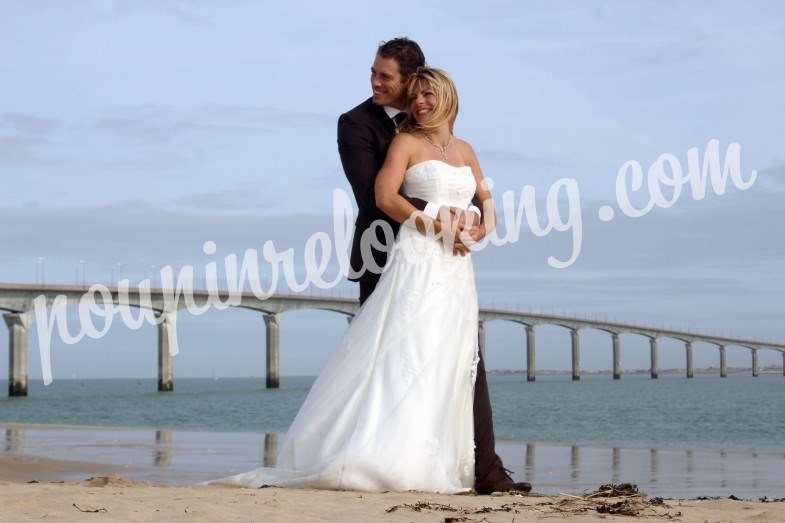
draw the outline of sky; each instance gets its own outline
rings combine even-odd
[[[108,282],[114,273],[137,282],[167,264],[204,266],[203,242],[216,241],[219,256],[260,247],[268,239],[301,255],[305,240],[316,231],[332,231],[332,191],[349,191],[336,150],[336,117],[369,97],[369,69],[378,42],[403,34],[419,41],[430,64],[449,70],[459,89],[461,109],[455,133],[473,144],[496,196],[532,185],[544,224],[546,192],[558,180],[571,177],[579,187],[583,240],[578,261],[563,270],[548,266],[548,256],[568,259],[572,244],[569,231],[537,237],[524,228],[518,242],[473,254],[481,304],[588,316],[785,342],[785,143],[785,7],[779,2],[472,2],[368,2],[50,1],[2,1],[0,129],[0,282],[34,282],[42,264],[47,283],[75,283],[81,265],[88,281]],[[597,218],[600,206],[614,203],[617,170],[625,161],[636,160],[646,169],[663,153],[673,154],[685,167],[689,148],[703,149],[715,138],[723,154],[730,142],[740,143],[742,174],[759,171],[754,186],[695,201],[687,190],[671,208],[656,208],[641,218],[618,216],[606,224]],[[246,376],[264,373],[264,324],[259,313],[231,309],[179,320],[181,352],[175,359],[175,376]],[[53,344],[54,377],[155,376],[156,328],[131,331],[118,323],[106,337],[73,345]],[[281,322],[282,374],[316,374],[347,329],[344,317],[317,310],[283,314]],[[487,368],[521,368],[526,360],[523,326],[492,322],[487,325]],[[569,368],[569,332],[556,327],[538,327],[538,368]],[[581,357],[586,370],[611,367],[610,336],[584,330]],[[648,365],[648,340],[624,334],[622,366],[643,369]],[[680,342],[662,341],[661,367],[683,367],[684,351]],[[717,349],[698,343],[695,366],[717,365]],[[729,365],[749,366],[749,351],[730,348]],[[30,339],[30,376],[40,378],[36,339]],[[781,364],[780,355],[763,351],[760,364]],[[356,285],[345,283],[332,292],[357,295]],[[0,357],[0,376],[6,373],[7,360]]]

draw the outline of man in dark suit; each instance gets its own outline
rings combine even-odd
[[[370,248],[373,260],[364,260],[361,247],[362,236],[376,219],[388,223],[393,234],[397,234],[400,225],[376,208],[374,189],[375,179],[384,162],[390,144],[398,126],[406,116],[406,81],[417,68],[425,65],[425,58],[417,43],[406,38],[397,38],[380,44],[371,71],[371,84],[373,96],[356,107],[341,115],[338,121],[338,146],[343,168],[355,196],[359,210],[356,222],[350,262],[352,271],[350,280],[359,282],[361,305],[375,289],[380,275],[378,271],[367,270],[368,266],[384,267],[391,246],[382,230],[376,226],[376,236],[380,245],[386,245],[385,249]],[[513,482],[496,453],[491,410],[483,359],[480,355],[475,386],[474,411],[475,445],[475,490],[481,494],[509,490],[529,491],[532,487],[526,482]],[[408,198],[413,205],[433,218],[450,215],[455,209],[440,209],[437,205],[414,198]],[[459,227],[472,218],[472,213],[480,214],[480,210],[474,205],[459,222]],[[455,241],[455,255],[465,255],[468,249],[459,241]]]

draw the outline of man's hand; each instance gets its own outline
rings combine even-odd
[[[439,210],[439,215],[443,224],[449,219],[449,228],[454,231],[453,254],[464,256],[469,252],[469,247],[482,239],[485,235],[485,229],[479,222],[479,216],[475,212],[456,207],[441,206]]]
[[[465,248],[467,252],[471,246],[482,240],[486,236],[486,231],[484,226],[480,224],[461,231],[456,235],[455,242],[455,248],[457,248],[459,244]]]
[[[452,221],[453,227],[458,230],[462,230],[478,224],[479,220],[479,216],[475,212],[452,206],[442,206],[439,210],[439,216],[445,216],[449,211],[449,215]]]
[[[456,237],[453,247],[453,255],[457,255],[464,256],[469,252],[469,248]]]
[[[478,225],[480,220],[478,215],[473,211],[458,209],[457,211],[459,216],[458,223],[458,229],[462,231],[466,230]]]

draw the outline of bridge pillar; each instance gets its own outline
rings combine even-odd
[[[572,359],[572,380],[575,381],[580,380],[580,347],[579,345],[580,341],[578,329],[571,329],[571,337]]]
[[[3,315],[4,319],[9,331],[9,354],[8,377],[8,392],[9,396],[27,396],[28,392],[27,365],[27,331],[32,322],[32,315],[29,313],[8,313]]]
[[[155,430],[155,449],[153,453],[153,462],[156,467],[168,467],[171,465],[172,455],[172,435],[171,431],[165,430]]]
[[[266,388],[278,388],[280,379],[279,374],[279,323],[277,314],[265,314],[264,319],[266,327]]]
[[[574,481],[578,479],[580,471],[580,447],[572,444],[570,451],[570,457],[571,479]]]
[[[158,391],[173,391],[173,358],[171,353],[170,338],[170,330],[175,328],[172,314],[163,312],[159,314],[160,321],[158,324]]]
[[[653,336],[650,340],[650,375],[651,379],[658,379],[658,355],[657,338]]]
[[[621,456],[620,447],[612,447],[612,482],[617,483],[619,480],[620,474]]]
[[[686,378],[694,378],[693,360],[693,356],[692,341],[685,341],[686,361]]]
[[[720,378],[727,378],[726,350],[724,345],[719,345],[720,365]]]
[[[782,352],[783,366],[782,364],[783,370],[783,376],[785,376],[785,351]]]
[[[486,340],[484,322],[483,320],[478,320],[478,345],[480,354],[485,362],[485,348]]]
[[[265,433],[264,439],[263,456],[263,467],[270,467],[274,468],[276,466],[278,449],[278,433]]]
[[[5,431],[5,440],[3,450],[8,453],[17,453],[21,452],[23,443],[25,438],[24,429],[13,427],[7,427]]]
[[[533,325],[526,325],[526,335],[527,357],[527,382],[534,382],[536,378],[535,373],[535,334]]]
[[[758,358],[758,350],[756,349],[751,349],[751,353],[752,375],[754,377],[758,377],[759,373]]]
[[[621,378],[620,363],[620,339],[618,333],[614,332],[612,335],[613,361],[613,379],[617,380]]]

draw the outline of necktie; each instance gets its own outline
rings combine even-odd
[[[397,113],[392,119],[394,123],[397,129],[406,118],[408,113],[402,112]]]

